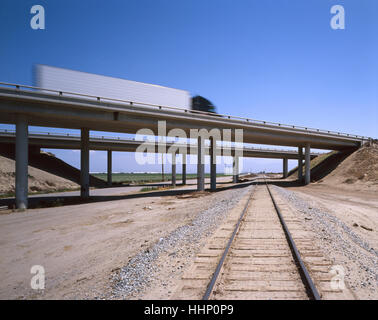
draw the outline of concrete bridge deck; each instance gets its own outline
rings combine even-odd
[[[81,139],[80,135],[44,132],[42,133],[36,133],[28,132],[28,141],[29,145],[39,148],[60,149],[81,149]],[[94,136],[89,137],[89,150],[109,151],[130,152],[136,152],[136,150],[143,142],[151,150],[150,146],[154,148],[154,153],[159,153],[158,146],[144,141],[140,141],[132,139],[125,139],[118,137]],[[281,159],[285,159],[295,160],[299,159],[297,150],[287,150],[260,148],[252,148],[248,147],[240,148],[230,148],[224,145],[223,149],[227,151],[238,151],[243,154],[243,157]],[[16,130],[0,130],[0,144],[16,144]],[[186,146],[187,154],[193,153],[197,154],[197,149],[196,145],[185,145],[183,144],[178,146],[181,149]],[[168,142],[165,149],[165,153],[169,153],[169,149],[173,144]],[[320,153],[311,152],[311,158],[317,157]],[[217,148],[217,155],[222,156],[222,150]],[[209,154],[209,146],[204,147],[206,154]]]

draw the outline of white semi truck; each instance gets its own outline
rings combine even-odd
[[[110,98],[146,104],[187,109],[191,109],[211,112],[215,112],[215,107],[206,99],[200,96],[196,96],[192,98],[188,91],[161,86],[106,76],[94,74],[39,64],[35,66],[34,73],[34,78],[35,86],[45,89],[49,89],[82,94],[98,97]]]

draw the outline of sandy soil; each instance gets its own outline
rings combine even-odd
[[[0,215],[0,299],[76,299],[99,298],[110,295],[110,277],[119,268],[127,264],[130,258],[142,250],[146,249],[177,228],[187,224],[201,211],[211,206],[224,191],[216,193],[204,193],[200,195],[202,202],[195,196],[177,196],[149,197],[52,208],[37,209]],[[32,276],[30,269],[34,265],[43,265],[46,273],[46,289],[40,292],[30,289],[30,283]]]
[[[378,191],[378,145],[374,143],[373,144],[369,144],[357,150],[338,165],[336,169],[329,174],[320,182],[329,185],[341,187],[344,189],[356,191],[362,190],[367,191]]]
[[[29,166],[28,169],[28,192],[44,191],[46,192],[53,191],[79,188],[79,185],[71,181],[51,174],[33,167]],[[0,156],[0,194],[4,194],[8,193],[15,192],[15,161],[6,157]]]
[[[358,190],[353,190],[353,191],[322,184],[312,184],[306,187],[288,188],[291,190],[300,193],[302,197],[310,201],[314,201],[323,207],[330,211],[347,225],[352,228],[354,232],[369,243],[376,249],[378,249],[378,197],[376,192],[371,192]]]

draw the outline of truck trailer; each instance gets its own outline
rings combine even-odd
[[[78,71],[51,66],[38,64],[34,69],[34,85],[40,88],[80,94],[98,97],[128,101],[138,104],[152,105],[210,112],[215,112],[215,108],[210,101],[198,95],[192,98],[189,92],[185,90],[176,89],[158,85],[145,83]]]

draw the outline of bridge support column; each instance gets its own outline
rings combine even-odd
[[[88,198],[89,196],[89,129],[85,128],[81,128],[81,165],[80,170],[81,192],[80,194],[82,198]]]
[[[302,147],[298,147],[298,157],[299,155],[298,164],[298,181],[301,182],[302,182],[303,178],[303,149]]]
[[[185,185],[186,185],[186,154],[183,154],[182,157],[182,184]]]
[[[287,178],[288,174],[288,160],[289,159],[285,158],[283,160],[283,177],[284,179]]]
[[[112,152],[113,151],[109,150],[107,152],[107,182],[108,186],[111,186],[112,184]]]
[[[216,158],[217,150],[216,143],[216,139],[213,138],[215,137],[210,137],[210,144],[211,142],[210,149],[210,180],[211,178],[210,187],[212,191],[215,191],[216,189]]]
[[[201,136],[198,137],[197,148],[198,148],[197,155],[197,190],[202,192],[205,188],[204,173],[204,157],[205,159],[204,152],[204,141]]]
[[[27,209],[28,205],[28,124],[25,116],[21,115],[17,117],[16,128],[16,143],[15,147],[16,163],[16,176],[15,183],[16,205],[17,209],[23,210]]]
[[[172,153],[172,186],[175,187],[176,187],[176,153]]]
[[[239,177],[239,156],[236,156],[236,154],[233,158],[233,183],[238,183]]]
[[[305,147],[305,185],[307,185],[309,184],[311,180],[310,173],[310,145],[308,142]]]

